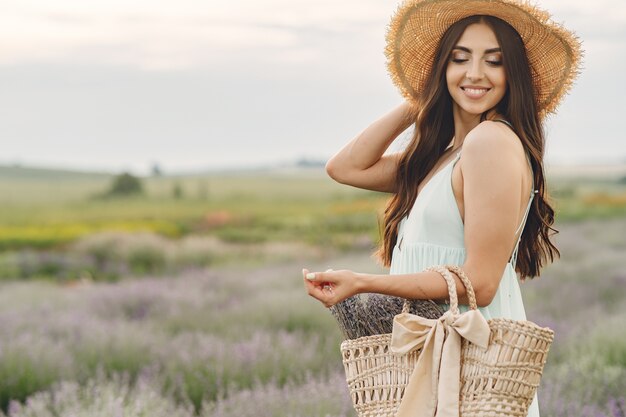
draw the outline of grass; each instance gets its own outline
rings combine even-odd
[[[320,172],[302,172],[294,174],[265,173],[179,177],[156,177],[143,179],[147,192],[145,197],[103,200],[90,198],[108,188],[111,178],[106,176],[60,176],[51,188],[50,180],[34,176],[18,177],[14,175],[0,176],[0,192],[3,196],[3,204],[0,208],[0,249],[15,249],[27,247],[53,248],[92,234],[107,231],[136,232],[147,231],[174,238],[199,234],[214,236],[226,242],[243,243],[258,243],[270,241],[298,241],[341,248],[349,247],[354,241],[366,236],[373,240],[378,237],[377,218],[384,211],[387,195],[359,190],[337,184]],[[559,222],[578,221],[590,218],[610,218],[626,215],[626,185],[615,180],[571,180],[557,178],[549,184]],[[175,184],[180,186],[183,198],[176,198],[171,194]]]
[[[0,249],[13,249],[27,247],[52,248],[94,233],[106,231],[123,231],[128,232],[149,231],[171,237],[195,234],[208,234],[229,242],[254,243],[270,240],[293,240],[320,243],[330,243],[326,236],[330,228],[338,227],[351,234],[371,231],[377,215],[371,208],[381,206],[384,196],[355,190],[348,190],[320,175],[290,178],[282,176],[265,175],[178,179],[164,178],[146,178],[147,197],[101,200],[88,197],[104,190],[108,184],[106,179],[95,180],[67,181],[55,184],[53,195],[49,190],[50,186],[37,179],[0,179],[0,191],[9,196],[0,209]],[[209,182],[207,197],[194,196],[191,192],[183,192],[184,198],[173,198],[168,192],[174,181],[181,183],[184,190],[191,188],[197,181]],[[334,211],[338,213],[329,221],[326,216]]]

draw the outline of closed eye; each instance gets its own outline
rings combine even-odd
[[[486,61],[489,65],[496,66],[500,66],[502,65],[502,61],[497,60],[493,61],[488,61],[490,60]],[[463,63],[468,61],[468,59],[464,59],[452,58],[451,61],[455,63]]]

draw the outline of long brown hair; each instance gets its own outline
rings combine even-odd
[[[550,235],[559,232],[550,226],[554,223],[554,209],[549,205],[543,167],[543,159],[545,146],[543,129],[539,114],[529,65],[523,41],[517,32],[506,22],[496,17],[478,15],[465,18],[450,26],[441,38],[427,82],[417,101],[416,111],[412,116],[415,120],[415,129],[412,139],[401,156],[396,177],[396,192],[389,201],[384,213],[384,224],[382,228],[382,242],[376,254],[385,266],[390,266],[393,249],[396,244],[400,222],[410,211],[417,197],[417,187],[434,167],[452,140],[454,133],[454,124],[452,108],[452,99],[448,91],[446,79],[446,69],[452,50],[468,25],[483,22],[492,27],[502,52],[502,59],[507,81],[507,91],[496,107],[497,112],[505,117],[512,125],[530,159],[534,175],[534,189],[538,191],[533,200],[522,234],[515,268],[523,279],[538,276],[541,268],[548,260],[552,261],[561,254],[550,240]],[[485,112],[481,117],[481,121],[485,119]]]

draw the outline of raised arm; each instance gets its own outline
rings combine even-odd
[[[329,176],[338,182],[360,188],[371,190],[391,193],[395,191],[395,179],[400,153],[383,155],[394,139],[410,126],[413,122],[411,115],[411,106],[408,102],[404,102],[374,122],[352,140],[327,162],[326,169]]]

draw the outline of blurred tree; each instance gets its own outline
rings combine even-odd
[[[173,185],[172,191],[172,195],[174,199],[179,199],[183,198],[183,189],[180,183],[181,182],[176,181]]]
[[[139,178],[136,177],[129,173],[125,172],[114,177],[111,187],[105,195],[108,196],[120,196],[139,195],[144,193],[143,186]]]

